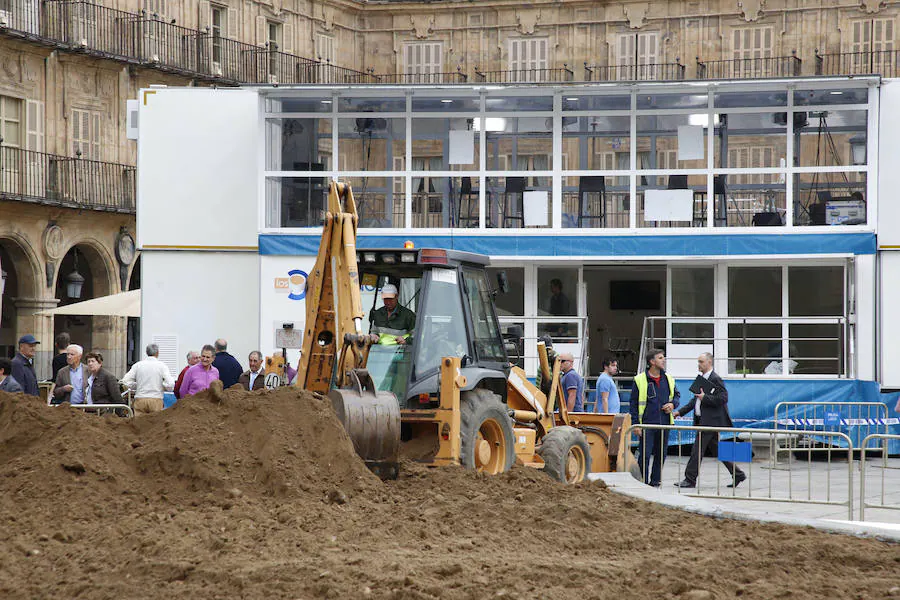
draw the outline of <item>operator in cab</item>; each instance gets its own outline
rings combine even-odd
[[[414,312],[398,303],[398,288],[392,284],[385,284],[381,291],[383,306],[370,312],[370,334],[377,337],[377,343],[383,345],[403,345],[408,343],[415,327],[416,317]]]

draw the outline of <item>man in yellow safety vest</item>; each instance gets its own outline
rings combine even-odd
[[[647,353],[647,370],[635,376],[630,398],[630,410],[632,422],[636,424],[657,424],[670,425],[674,423],[673,411],[678,408],[680,401],[680,394],[676,387],[674,377],[665,372],[666,360],[664,350],[652,349]],[[634,432],[640,440],[639,451],[644,482],[655,487],[660,487],[662,469],[667,449],[669,431],[653,429],[644,432],[639,428],[634,428]]]

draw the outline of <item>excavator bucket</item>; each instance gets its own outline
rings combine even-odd
[[[350,386],[342,389],[333,389],[327,393],[337,415],[352,440],[355,450],[369,468],[382,479],[396,479],[399,472],[400,429],[401,421],[399,405],[396,398],[391,392],[378,392],[368,372],[362,369],[356,369],[349,372]]]

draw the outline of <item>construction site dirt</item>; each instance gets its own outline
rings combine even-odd
[[[565,487],[535,469],[519,468],[492,478],[454,467],[435,469],[405,460],[398,481],[381,482],[364,467],[326,400],[288,387],[272,392],[205,391],[157,414],[131,419],[92,416],[66,406],[52,408],[24,395],[0,395],[0,597],[105,599],[208,598],[280,599],[331,598],[462,599],[717,598],[900,598],[900,547],[880,541],[826,533],[813,529],[722,520],[694,515],[622,497],[596,483]]]

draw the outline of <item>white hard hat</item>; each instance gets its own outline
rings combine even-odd
[[[396,298],[398,294],[398,290],[396,286],[392,284],[386,284],[382,289],[382,298]]]

